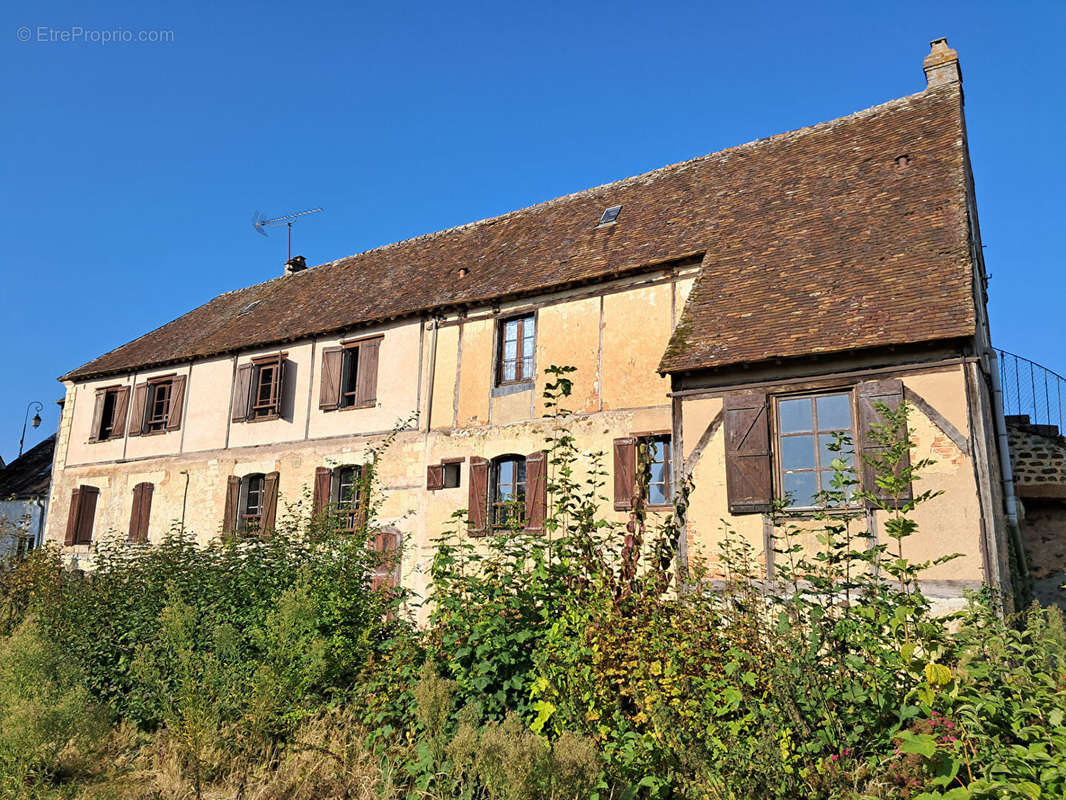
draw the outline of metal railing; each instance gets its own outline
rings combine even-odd
[[[1066,399],[1066,378],[1028,359],[997,348],[1005,416],[1027,415],[1031,424],[1054,425],[1063,430],[1063,404]]]

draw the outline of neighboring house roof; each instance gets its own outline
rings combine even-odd
[[[50,483],[56,435],[52,434],[6,466],[0,472],[0,500],[17,499],[28,499],[34,497],[46,498]]]
[[[667,372],[786,356],[972,335],[976,323],[966,242],[964,146],[959,87],[931,89],[827,123],[768,138],[475,223],[379,248],[220,296],[180,318],[63,376],[77,380],[267,346],[443,308],[480,304],[610,278],[694,254],[705,253],[703,270],[660,367]],[[604,209],[622,205],[616,224],[596,227]],[[908,155],[904,168],[895,159]]]

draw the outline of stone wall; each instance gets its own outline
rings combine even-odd
[[[1046,604],[1054,602],[1066,608],[1066,592],[1061,588],[1066,582],[1066,440],[1055,425],[1032,425],[1028,416],[1007,416],[1008,432],[1016,491],[1022,512],[1021,528],[1032,578],[1035,598]]]

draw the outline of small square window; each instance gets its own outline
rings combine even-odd
[[[460,485],[460,463],[445,463],[443,466],[443,488],[458,488]]]

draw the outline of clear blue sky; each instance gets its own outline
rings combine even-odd
[[[503,4],[217,3],[68,3],[8,2],[0,37],[3,94],[2,269],[0,456],[14,457],[27,401],[45,402],[44,426],[28,436],[28,446],[56,428],[59,375],[226,291],[278,275],[286,253],[283,232],[264,240],[248,222],[256,209],[275,215],[323,205],[325,212],[297,224],[295,250],[314,264],[404,238],[485,217],[771,134],[830,119],[924,88],[921,64],[931,38],[946,35],[962,60],[970,140],[991,286],[993,335],[998,344],[1066,374],[1063,231],[1066,2],[943,2],[798,4],[794,2],[657,4],[620,2]],[[39,42],[39,27],[56,38],[75,26],[88,30],[173,31],[170,43]],[[18,41],[20,26],[31,29],[31,42]]]

